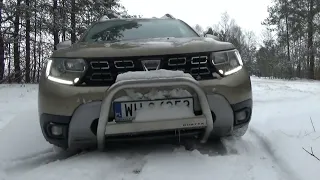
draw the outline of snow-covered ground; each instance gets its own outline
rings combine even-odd
[[[254,97],[254,109],[252,122],[248,132],[241,140],[223,139],[221,144],[210,144],[193,151],[187,151],[182,147],[159,145],[143,146],[112,150],[103,153],[97,152],[84,153],[72,156],[53,152],[52,147],[43,139],[38,121],[37,108],[37,85],[0,85],[0,180],[14,179],[31,180],[81,180],[85,179],[92,180],[104,179],[117,180],[131,179],[158,180],[168,179],[237,180],[319,180],[320,161],[308,154],[303,148],[310,152],[312,147],[314,154],[320,156],[320,82],[316,82],[300,80],[293,81],[275,80],[252,78]]]

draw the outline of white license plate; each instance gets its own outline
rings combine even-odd
[[[156,108],[164,106],[169,107],[175,108],[178,107],[186,107],[192,111],[193,111],[193,99],[191,96],[190,98],[186,98],[166,99],[160,100],[140,101],[134,101],[118,102],[114,102],[113,105],[115,120],[118,121],[131,121],[135,119],[137,112],[137,111],[142,110],[148,108],[148,109],[152,108]]]

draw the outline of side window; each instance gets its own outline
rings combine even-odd
[[[188,34],[188,31],[185,29],[187,28],[182,28],[180,25],[179,29],[183,37],[184,36]]]

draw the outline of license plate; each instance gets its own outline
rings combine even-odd
[[[138,110],[149,108],[148,109],[152,108],[156,108],[164,106],[168,107],[179,107],[183,106],[193,111],[193,99],[191,96],[190,98],[186,98],[168,99],[159,100],[141,101],[133,101],[119,102],[115,102],[113,103],[114,115],[116,121],[131,121],[135,119]]]

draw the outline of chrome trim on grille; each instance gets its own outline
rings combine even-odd
[[[134,68],[134,64],[132,60],[120,60],[118,61],[114,61],[114,63],[115,67],[119,69],[130,68]],[[132,64],[129,66],[120,66],[116,64],[120,63],[128,63],[128,62]]]
[[[91,81],[102,81],[107,80],[108,81],[113,80],[111,73],[93,73],[90,78]],[[102,76],[100,75],[108,75],[111,77],[109,78],[103,78],[97,79],[99,78],[92,78],[96,75],[100,76],[98,75]]]
[[[185,65],[186,63],[186,57],[182,57],[178,58],[169,58],[168,61],[168,65],[171,66]],[[174,60],[184,60],[184,62],[182,63],[178,63],[176,64],[177,63],[172,63],[170,62]]]
[[[206,67],[201,67],[199,68],[191,68],[190,70],[190,74],[195,75],[205,75],[210,74],[210,70]],[[205,69],[208,71],[205,73],[193,73],[193,71],[197,71],[202,70]]]
[[[194,64],[192,65],[197,64],[206,64],[208,59],[208,57],[206,56],[199,56],[201,57],[197,56],[199,57],[192,57],[191,60],[191,64]],[[198,62],[193,61],[196,59],[201,59],[197,61]],[[202,60],[205,58],[205,61]]]
[[[109,69],[110,67],[108,61],[91,61],[90,64],[92,69]],[[106,66],[104,67],[96,67],[92,64],[100,64],[98,65],[106,64]]]

